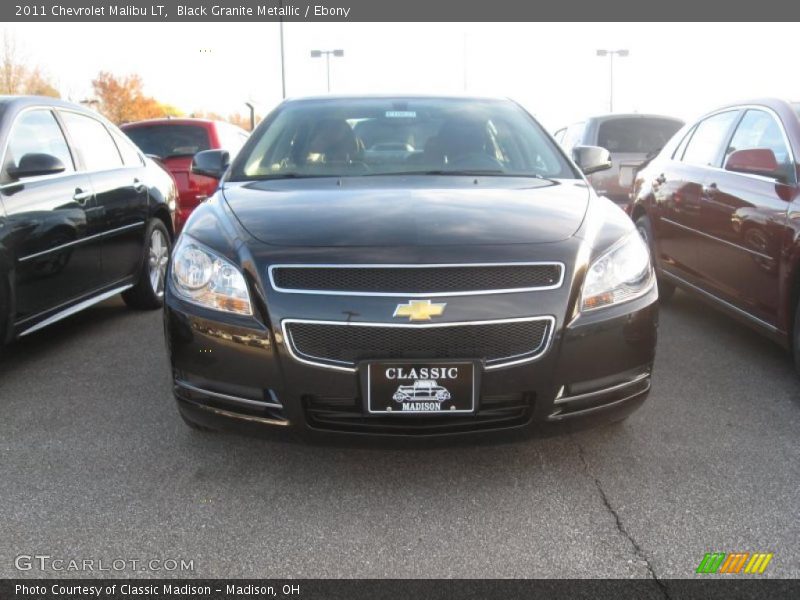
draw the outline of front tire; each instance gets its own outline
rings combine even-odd
[[[166,282],[166,270],[171,250],[171,244],[169,232],[163,222],[157,218],[153,218],[148,225],[145,238],[144,256],[137,283],[131,288],[122,293],[123,300],[129,307],[142,310],[154,310],[162,307]]]
[[[636,220],[635,225],[637,230],[648,246],[655,267],[655,255],[654,238],[652,232],[652,227],[649,219],[646,215],[642,215]],[[657,283],[659,299],[661,303],[667,303],[671,299],[675,292],[675,285],[666,281],[661,277],[657,277]]]

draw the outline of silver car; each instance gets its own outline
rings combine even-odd
[[[641,114],[613,114],[593,117],[572,124],[555,132],[554,137],[568,154],[577,146],[598,146],[606,149],[610,152],[613,168],[591,174],[587,177],[597,193],[610,199],[624,208],[628,207],[635,172],[647,159],[653,157],[683,125],[683,121],[671,117]]]

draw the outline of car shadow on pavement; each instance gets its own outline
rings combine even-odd
[[[706,302],[694,296],[679,290],[666,305],[661,305],[660,309],[662,316],[682,319],[687,326],[692,326],[699,330],[703,330],[704,335],[711,335],[718,339],[723,338],[731,343],[741,344],[743,348],[749,347],[751,351],[756,352],[761,356],[771,358],[791,364],[791,355],[779,345],[746,324],[723,312]],[[663,318],[659,326],[664,328]]]
[[[11,370],[26,362],[41,359],[43,354],[58,352],[66,346],[90,341],[96,332],[124,319],[132,313],[118,296],[98,304],[35,332],[17,339],[0,349],[0,377],[7,370]]]

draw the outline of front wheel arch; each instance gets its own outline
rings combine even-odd
[[[635,217],[635,226],[645,240],[650,252],[653,267],[656,273],[659,295],[659,299],[663,302],[668,302],[674,294],[675,290],[675,284],[658,276],[658,269],[655,248],[655,241],[652,226],[652,222],[644,209],[642,209],[638,217]]]
[[[155,218],[157,218],[162,221],[168,232],[170,236],[170,241],[174,242],[175,237],[175,233],[173,225],[173,221],[167,208],[161,205],[155,212],[153,216]]]

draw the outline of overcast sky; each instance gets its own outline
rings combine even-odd
[[[588,115],[607,112],[609,83],[608,59],[595,57],[596,48],[629,49],[630,57],[614,60],[614,111],[654,112],[688,119],[726,102],[764,96],[800,99],[800,79],[794,74],[793,59],[796,55],[796,24],[566,24],[288,23],[284,25],[287,95],[299,96],[325,93],[325,60],[309,58],[310,49],[344,48],[345,58],[331,58],[332,93],[396,92],[467,93],[514,97],[534,114],[551,130]],[[253,101],[264,114],[281,100],[278,23],[107,23],[83,24],[25,23],[5,25],[5,30],[15,36],[20,54],[32,65],[41,65],[67,99],[80,100],[91,95],[90,81],[101,69],[120,74],[137,73],[143,77],[148,94],[187,111],[244,112],[244,101]]]

